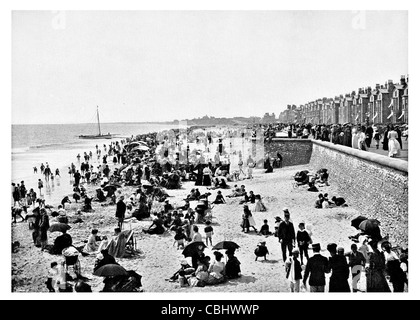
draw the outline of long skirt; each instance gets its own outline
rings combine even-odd
[[[389,156],[398,156],[400,153],[401,147],[399,143],[396,139],[390,139],[388,142]]]
[[[255,205],[255,207],[254,211],[257,212],[262,212],[267,211],[267,209],[264,204],[260,201],[257,201]]]
[[[203,175],[203,181],[202,185],[205,186],[211,186],[211,176],[209,175]]]
[[[384,275],[382,271],[378,270],[374,270],[370,269],[371,270],[366,270],[367,292],[391,292],[391,291]]]
[[[249,225],[251,227],[255,227],[256,225],[254,218],[251,216],[248,217]]]

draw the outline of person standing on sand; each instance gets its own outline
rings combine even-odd
[[[352,278],[352,291],[357,293],[358,289],[358,283],[360,279],[361,272],[366,262],[366,260],[363,254],[357,250],[357,246],[354,242],[351,246],[351,252],[345,254],[345,255],[348,259],[350,270],[351,268]]]
[[[38,179],[38,183],[39,195],[42,196],[42,193],[43,183],[41,179]]]
[[[118,229],[119,227],[122,231],[123,229],[123,223],[125,215],[126,209],[127,208],[125,203],[124,200],[124,196],[121,196],[116,206],[116,213],[115,215],[118,220]]]
[[[329,259],[329,268],[331,271],[331,275],[329,281],[329,285],[328,292],[350,292],[350,288],[348,280],[349,274],[349,266],[346,259],[344,255],[344,248],[341,247],[337,249],[337,245],[335,243],[331,243],[327,245],[327,249],[331,256]]]
[[[48,243],[48,236],[47,232],[50,226],[49,222],[49,218],[47,213],[45,209],[43,208],[39,210],[41,215],[39,225],[40,236],[41,250],[43,251],[46,247]]]
[[[35,165],[33,168],[34,172],[35,175],[38,171],[37,167]]]
[[[45,180],[48,181],[49,181],[51,174],[51,170],[47,162],[45,169],[44,168],[44,172]]]
[[[312,244],[312,247],[314,255],[309,259],[306,266],[304,275],[303,280],[303,284],[306,289],[306,283],[309,277],[310,292],[325,292],[325,286],[326,282],[325,278],[325,274],[329,272],[329,268],[328,259],[320,254],[321,247],[319,243],[315,243],[317,244]]]
[[[302,270],[301,265],[298,259],[299,255],[299,249],[293,249],[291,258],[289,257],[286,263],[286,277],[289,281],[290,285],[290,291],[293,292],[300,292],[300,282],[302,278]]]
[[[292,251],[294,246],[295,246],[295,238],[296,240],[295,232],[293,224],[290,220],[290,214],[288,209],[284,207],[283,212],[284,210],[284,216],[285,220],[280,223],[278,231],[278,235],[279,241],[281,244],[282,253],[283,261],[286,262],[287,257],[286,252],[286,248],[288,251],[290,256],[292,255]]]

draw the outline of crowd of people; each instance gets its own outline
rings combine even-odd
[[[253,131],[262,130],[264,138],[267,142],[274,138],[281,132],[287,133],[287,137],[291,138],[312,139],[330,142],[341,145],[360,150],[367,151],[371,148],[380,149],[387,151],[389,157],[398,157],[403,147],[402,138],[408,139],[408,126],[405,124],[375,124],[368,122],[364,124],[353,124],[349,123],[341,124],[293,124],[275,123],[264,125],[254,125]]]
[[[274,236],[278,238],[287,277],[292,292],[298,292],[308,281],[311,292],[325,291],[325,275],[330,274],[328,292],[345,292],[356,291],[361,270],[366,270],[368,292],[391,291],[385,276],[389,277],[394,292],[403,291],[407,280],[408,265],[407,252],[397,255],[389,242],[382,238],[373,237],[369,234],[361,234],[364,240],[357,239],[361,246],[352,246],[348,252],[334,243],[328,244],[329,259],[320,254],[320,245],[312,242],[311,231],[301,222],[296,233],[288,207],[283,209],[283,218],[276,216],[274,230],[270,230],[267,218],[261,226],[257,226],[252,213],[272,210],[264,204],[262,195],[246,190],[246,180],[252,180],[256,162],[251,156],[246,160],[239,157],[238,170],[231,170],[230,163],[220,159],[227,154],[222,144],[211,161],[203,160],[203,154],[199,154],[189,162],[182,162],[177,158],[169,162],[168,138],[160,142],[153,133],[96,147],[96,160],[102,163],[95,167],[91,164],[94,154],[86,151],[83,160],[77,155],[77,166],[72,163],[69,167],[69,173],[73,186],[73,200],[80,203],[74,216],[69,216],[65,208],[66,203],[72,203],[66,195],[57,210],[45,204],[45,200],[31,189],[27,192],[23,181],[17,186],[13,183],[12,193],[14,204],[12,208],[13,222],[19,217],[30,224],[34,245],[51,254],[64,256],[64,262],[52,264],[46,284],[49,292],[68,290],[67,276],[62,277],[70,256],[96,255],[96,261],[93,273],[107,264],[117,264],[115,259],[138,255],[133,232],[125,229],[125,220],[133,218],[140,220],[150,219],[152,223],[141,231],[145,236],[171,234],[177,250],[184,250],[189,246],[198,244],[191,257],[191,265],[185,260],[181,261],[181,267],[169,279],[184,287],[216,285],[241,276],[241,263],[235,255],[235,248],[226,249],[225,255],[215,250],[213,259],[204,254],[204,245],[213,247],[213,236],[218,231],[212,220],[212,211],[215,205],[222,206],[228,201],[244,208],[239,226],[244,233],[254,232],[262,236]],[[48,232],[54,224],[68,225],[80,221],[82,212],[93,212],[92,201],[104,206],[115,206],[116,227],[113,236],[99,236],[100,231],[93,228],[84,246],[76,247],[65,226],[52,245],[48,244]],[[332,127],[330,131],[320,127],[303,128],[301,138],[311,135],[318,139],[359,148],[361,133],[366,136],[366,128],[362,127],[356,137],[348,134],[349,126]],[[297,172],[294,178],[297,187],[308,185],[308,191],[318,192],[320,187],[329,185],[328,170],[323,168],[312,174],[308,170]],[[185,182],[192,182],[196,186],[204,186],[208,191],[217,190],[215,195],[210,192],[201,193],[196,187],[186,194],[182,204],[173,203],[169,200],[168,189],[180,189]],[[327,193],[318,193],[315,208],[329,208],[348,205],[342,196],[333,196],[330,201]],[[117,282],[105,278],[103,291],[117,291],[117,287],[128,281],[136,283],[130,290],[139,290],[139,279],[134,273]],[[272,163],[267,156],[264,162],[265,174],[282,167],[282,156],[277,152],[277,158]],[[260,241],[254,252],[256,262],[260,256],[266,258],[269,252],[265,241]],[[76,267],[75,287],[85,287],[84,278]],[[289,127],[270,126],[263,135],[269,139],[273,132]],[[135,190],[130,196],[122,195],[121,186],[130,186]],[[390,146],[392,138],[398,142],[390,126],[388,141]],[[210,137],[207,141],[209,145],[222,143]],[[349,286],[350,272],[353,280],[351,290]],[[314,251],[311,258],[308,253],[309,247]],[[289,126],[292,133],[300,129]],[[48,164],[40,170],[45,174]],[[90,194],[90,190],[89,186],[95,190],[95,194]],[[200,223],[204,232],[204,237],[200,232]],[[27,210],[30,205],[33,209],[30,214]],[[247,165],[247,173],[242,169]],[[365,142],[369,148],[371,142]],[[368,133],[371,139],[375,136]],[[226,256],[226,262],[221,261]]]

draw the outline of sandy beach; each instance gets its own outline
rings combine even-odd
[[[182,251],[173,246],[174,232],[168,232],[163,235],[145,235],[141,230],[151,224],[151,220],[138,221],[134,218],[124,222],[124,230],[130,229],[134,230],[138,248],[142,253],[132,258],[116,259],[127,270],[133,270],[142,275],[143,292],[289,292],[280,245],[277,238],[273,236],[261,236],[252,231],[248,233],[242,233],[240,225],[243,206],[238,203],[242,198],[227,198],[226,195],[231,193],[230,189],[221,190],[228,203],[215,206],[213,210],[213,226],[214,230],[213,245],[220,241],[227,240],[235,241],[240,247],[235,253],[241,263],[242,277],[222,284],[209,286],[180,288],[178,284],[167,280],[179,267],[183,258]],[[273,173],[266,174],[262,169],[254,169],[254,179],[240,181],[236,184],[244,184],[247,190],[261,195],[264,203],[268,208],[267,212],[252,212],[258,230],[261,226],[266,218],[272,232],[276,215],[283,218],[282,208],[287,207],[291,214],[291,219],[297,231],[298,222],[305,222],[307,227],[312,233],[313,241],[321,244],[321,253],[328,257],[327,244],[333,241],[349,251],[352,243],[347,237],[357,232],[349,223],[358,213],[352,206],[326,209],[315,209],[314,204],[318,193],[308,192],[305,187],[296,188],[292,186],[294,173],[303,169],[318,170],[307,165],[275,169]],[[62,257],[43,252],[33,245],[31,234],[27,223],[12,224],[12,241],[20,241],[20,247],[17,253],[12,254],[12,281],[15,292],[49,292],[44,284],[51,261],[61,261]],[[111,236],[117,224],[115,217],[115,206],[102,206],[97,202],[92,202],[95,212],[82,214],[83,223],[70,224],[72,228],[68,232],[72,237],[75,246],[84,245],[83,240],[87,240],[92,228],[97,228],[100,235]],[[103,279],[92,275],[95,256],[80,257],[83,276],[88,278],[93,292],[99,292],[103,287]],[[183,182],[182,189],[168,190],[171,204],[179,204],[194,186],[194,181]],[[261,259],[255,261],[254,249],[260,240],[266,241],[269,252],[267,262]],[[330,180],[330,186],[321,187],[320,192],[338,196],[334,182]],[[73,203],[66,207],[71,222],[76,210],[82,205]],[[124,186],[120,189],[123,194],[128,196],[135,191],[135,187]],[[49,233],[50,245],[60,233]],[[204,253],[213,259],[212,248],[206,248]],[[211,190],[209,200],[214,201],[216,190]],[[365,281],[363,272],[360,286],[364,291]],[[90,186],[87,193],[93,194],[94,187]],[[200,232],[203,234],[204,225],[199,223]],[[206,187],[199,186],[201,192],[207,192]],[[49,203],[55,207],[59,203]],[[231,187],[237,183],[230,182]],[[253,211],[252,203],[249,208]],[[309,250],[310,257],[313,251]]]

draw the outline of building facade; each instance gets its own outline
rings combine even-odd
[[[347,123],[358,124],[373,123],[377,124],[396,123],[408,123],[408,76],[401,76],[400,81],[394,84],[393,80],[389,80],[382,85],[378,84],[373,88],[371,87],[360,88],[356,91],[331,98],[322,98],[311,101],[298,107],[294,105],[288,105],[286,110],[281,113],[279,118],[280,122],[291,123],[301,123],[322,124]]]

